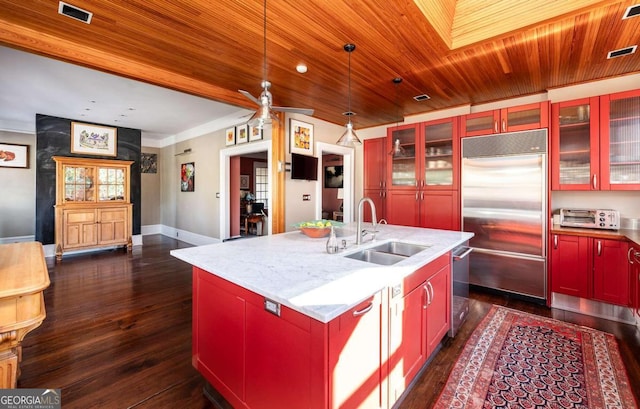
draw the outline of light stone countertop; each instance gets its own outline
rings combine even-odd
[[[174,250],[169,253],[179,259],[324,323],[328,322],[380,290],[399,281],[406,276],[473,237],[472,233],[389,225],[380,225],[374,242],[368,234],[359,247],[355,247],[355,222],[336,230],[339,242],[343,239],[347,240],[347,249],[335,254],[328,254],[325,247],[327,238],[312,239],[297,231],[248,239],[233,240],[209,245]],[[397,240],[417,244],[429,245],[429,248],[391,266],[383,266],[348,258],[343,256],[392,240]]]

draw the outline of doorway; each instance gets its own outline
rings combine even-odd
[[[319,219],[323,218],[323,212],[327,219],[334,219],[334,204],[339,200],[342,205],[342,212],[335,210],[338,213],[343,215],[335,214],[339,217],[346,223],[353,221],[354,179],[354,150],[346,147],[321,142],[317,142],[316,145],[317,154],[320,159],[318,162],[318,175],[324,175],[318,180],[316,191],[316,197],[324,199],[316,201],[316,218]],[[322,159],[325,158],[340,158],[341,160],[335,162],[336,164],[341,162],[342,182],[341,192],[336,188],[327,188],[325,192],[325,165],[331,168],[331,163],[324,164]],[[332,203],[325,203],[324,197],[325,193],[334,197],[329,197],[327,201]],[[337,199],[340,192],[341,199]]]
[[[232,238],[231,231],[231,220],[240,220],[240,205],[241,201],[240,194],[240,157],[258,157],[263,158],[266,162],[266,184],[270,187],[274,185],[271,176],[272,164],[272,155],[271,140],[265,140],[263,141],[230,147],[220,151],[220,218],[219,222],[220,230],[219,234],[221,242]],[[269,188],[265,195],[261,196],[263,202],[267,204],[272,203],[271,188]],[[262,228],[265,235],[270,234],[271,228],[269,218],[267,218]]]

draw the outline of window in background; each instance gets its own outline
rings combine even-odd
[[[254,176],[255,184],[255,201],[264,204],[264,208],[268,210],[268,193],[269,189],[268,180],[268,167],[257,167],[257,165],[254,169],[255,177]]]

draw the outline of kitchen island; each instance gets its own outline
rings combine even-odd
[[[348,247],[337,254],[326,254],[325,239],[311,239],[298,232],[294,232],[171,251],[172,255],[193,265],[193,364],[225,399],[236,408],[343,408],[350,407],[389,408],[395,403],[435,350],[450,327],[451,283],[451,250],[473,236],[469,233],[386,225],[380,225],[375,240],[355,246],[355,225],[348,225],[339,230]],[[425,245],[426,249],[389,266],[352,259],[347,255],[391,241]]]

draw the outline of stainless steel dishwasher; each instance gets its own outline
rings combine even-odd
[[[469,310],[469,260],[468,256],[474,248],[468,247],[468,241],[453,249],[452,254],[452,266],[451,287],[452,291],[451,304],[451,328],[449,332],[449,337],[454,337],[466,318]]]

